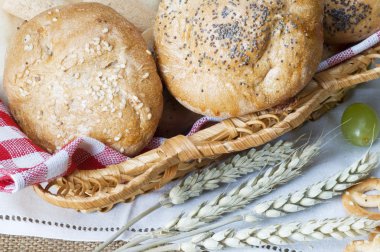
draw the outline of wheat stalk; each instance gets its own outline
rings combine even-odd
[[[286,197],[280,197],[276,200],[272,201],[268,204],[264,203],[259,207],[253,209],[263,209],[262,214],[263,217],[279,217],[292,212],[290,211],[280,211],[281,207],[287,205],[282,202],[288,202],[289,200],[297,198],[299,202],[292,204],[299,204],[303,202],[301,206],[296,211],[300,211],[315,205],[329,199],[335,195],[341,194],[344,190],[368,176],[370,172],[374,170],[377,166],[379,157],[379,153],[371,153],[367,152],[364,157],[357,161],[348,168],[339,173],[320,182],[307,187]],[[242,214],[225,219],[221,222],[209,225],[205,227],[186,233],[182,232],[175,236],[165,238],[169,242],[171,242],[185,238],[191,235],[196,235],[200,233],[205,233],[229,224],[242,221],[251,222],[257,220],[257,215],[254,216]],[[273,208],[277,203],[278,205],[276,210],[281,212],[281,214],[273,214],[268,216],[263,213],[268,213],[271,208],[266,206],[270,205]],[[164,237],[158,233],[159,234],[151,234],[151,238]],[[166,247],[159,248],[165,251]],[[176,245],[170,244],[168,248]]]
[[[342,194],[346,190],[366,177],[377,167],[379,158],[379,153],[371,153],[367,152],[362,159],[359,160],[343,171],[327,179],[314,184],[290,194],[286,196],[281,196],[276,199],[259,204],[253,208],[253,212],[257,215],[272,218],[283,216],[289,213],[298,212],[321,203],[322,202]]]
[[[265,227],[246,228],[240,230],[228,229],[217,232],[204,232],[193,236],[190,242],[175,244],[169,244],[173,240],[169,238],[164,238],[157,242],[143,248],[122,250],[126,252],[133,251],[147,251],[152,252],[175,251],[191,252],[196,251],[219,251],[228,248],[247,248],[258,247],[268,245],[276,245],[280,246],[289,245],[299,242],[307,242],[332,238],[340,240],[349,237],[353,237],[365,235],[373,231],[380,223],[380,221],[369,220],[369,219],[350,216],[350,217],[326,219],[324,220],[312,220],[304,223],[296,222],[280,225],[273,225]],[[190,236],[183,232],[182,237],[178,237],[179,241]],[[162,247],[156,247],[163,244],[167,244]]]
[[[307,146],[302,151],[297,151],[287,160],[276,167],[269,168],[267,171],[246,182],[245,182],[233,189],[228,193],[223,193],[219,195],[213,200],[209,202],[204,202],[197,207],[187,215],[179,215],[175,220],[165,227],[167,232],[186,231],[192,230],[220,218],[223,214],[235,211],[244,207],[255,199],[272,191],[274,187],[280,185],[289,181],[298,175],[302,169],[313,157],[319,153],[320,149],[320,143],[319,141],[314,144]]]
[[[359,236],[367,234],[376,228],[380,223],[380,221],[375,221],[364,218],[349,217],[337,218],[321,220],[313,220],[303,223],[297,222],[281,225],[274,225],[266,227],[249,228],[240,230],[227,229],[216,233],[212,232],[204,233],[193,237],[191,242],[179,245],[180,251],[199,251],[199,249],[206,250],[221,250],[227,248],[239,248],[256,246],[260,246],[268,244],[284,246],[292,244],[296,242],[302,242],[327,239],[329,238],[340,239]]]
[[[265,145],[262,149],[258,150],[254,148],[236,155],[228,158],[220,162],[214,162],[205,168],[190,175],[180,182],[167,193],[161,196],[160,202],[151,207],[127,223],[117,232],[96,248],[93,252],[98,252],[102,250],[128,229],[135,223],[154,211],[158,210],[162,206],[169,207],[176,205],[182,204],[190,199],[198,196],[203,192],[209,190],[213,190],[217,188],[222,184],[234,182],[238,178],[255,171],[259,171],[268,166],[273,166],[278,164],[289,158],[290,155],[295,152],[294,146],[298,140],[291,142],[285,142],[280,140],[273,145],[269,144]],[[146,235],[136,237],[131,240],[130,245],[135,245],[150,238]]]
[[[191,198],[201,195],[205,191],[217,189],[222,184],[228,184],[236,181],[236,179],[253,172],[259,171],[268,166],[274,166],[289,158],[290,155],[295,152],[294,146],[295,142],[289,142],[279,141],[273,145],[269,144],[265,145],[261,150],[252,149],[228,158],[220,162],[216,162],[209,166],[197,172],[190,174],[187,178],[183,180],[160,198],[163,205],[168,206],[182,204]]]
[[[289,158],[276,167],[270,168],[265,172],[233,189],[228,193],[223,193],[219,195],[213,200],[209,202],[204,202],[187,215],[181,214],[164,228],[149,234],[135,237],[130,240],[130,242],[123,246],[117,251],[123,251],[123,249],[134,247],[130,251],[137,251],[134,246],[146,240],[166,236],[171,236],[175,235],[179,232],[193,230],[219,218],[224,214],[231,212],[244,207],[256,198],[268,193],[275,187],[289,181],[298,175],[304,166],[311,161],[312,158],[319,153],[321,146],[320,140],[315,143],[307,146],[297,151]],[[252,221],[251,216],[247,217],[241,217],[246,220],[248,218]],[[235,222],[240,220],[233,220],[230,222]]]

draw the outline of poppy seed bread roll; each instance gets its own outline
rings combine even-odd
[[[61,7],[44,12],[22,25],[10,44],[5,64],[4,85],[11,112],[24,132],[37,144],[52,152],[58,149],[77,136],[90,136],[128,155],[136,154],[149,143],[155,132],[161,116],[163,104],[162,86],[154,60],[138,30],[114,10],[101,4],[91,3],[84,3]]]
[[[284,102],[298,93],[311,80],[321,59],[323,46],[323,2],[318,0],[280,1],[263,0],[253,1],[231,0],[194,0],[190,1],[164,0],[160,4],[155,26],[155,45],[161,74],[169,90],[178,101],[194,112],[215,117],[233,117],[269,108]]]
[[[366,38],[378,30],[380,30],[380,0],[325,0],[325,17],[324,21],[325,33],[325,39],[326,43],[335,44],[346,44],[360,41]]]

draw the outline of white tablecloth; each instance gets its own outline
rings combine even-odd
[[[78,241],[100,241],[110,236],[116,228],[121,226],[129,219],[156,202],[162,192],[171,187],[167,186],[160,190],[140,197],[132,203],[126,204],[120,204],[108,213],[100,213],[84,214],[50,205],[37,197],[31,188],[14,195],[0,194],[0,233],[16,235],[26,235]],[[277,195],[290,192],[331,175],[345,168],[364,154],[367,149],[353,146],[344,141],[340,134],[335,138],[326,139],[326,145],[322,154],[318,157],[313,166],[308,169],[298,178],[265,197],[261,198],[258,202],[270,199]],[[311,134],[313,138],[318,138],[323,132],[327,132],[339,125],[341,116],[344,109],[348,105],[355,102],[364,102],[370,104],[380,113],[380,80],[359,87],[350,94],[346,102],[326,115],[318,121],[308,123],[301,128],[284,137],[292,140],[303,134]],[[168,209],[162,209],[152,214],[134,226],[134,232],[127,232],[122,238],[126,238],[136,232],[142,232],[162,226],[181,212],[189,210],[200,202],[211,198],[215,195],[235,185],[228,185],[215,192],[208,193],[183,205]],[[324,204],[304,212],[288,216],[284,218],[267,221],[259,225],[308,220],[316,218],[337,217],[346,216],[339,197]],[[296,247],[306,251],[342,251],[348,240],[340,242],[334,241],[316,242]],[[0,70],[1,76],[3,71],[3,61],[5,49],[4,35],[0,39]],[[0,31],[4,22],[5,15],[0,13]],[[374,151],[380,151],[380,141],[373,146]],[[380,176],[380,169],[374,175]],[[0,87],[0,98],[3,95]],[[241,227],[248,225],[237,225]],[[340,133],[339,129],[335,133]]]

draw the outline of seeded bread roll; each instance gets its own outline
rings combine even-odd
[[[88,136],[95,138],[128,155],[133,155],[140,151],[151,139],[159,122],[163,106],[162,87],[154,61],[142,37],[135,27],[112,9],[101,4],[85,3],[49,10],[37,16],[22,26],[14,38],[8,51],[5,69],[4,84],[12,114],[26,134],[37,144],[52,152],[62,146],[75,137]]]
[[[380,0],[325,0],[325,17],[324,22],[325,32],[325,39],[326,43],[335,44],[346,44],[360,41],[366,38],[378,30],[380,30]]]
[[[268,108],[284,102],[298,93],[311,79],[321,59],[323,46],[323,2],[318,0],[280,1],[264,0],[252,1],[230,0],[211,0],[207,1],[197,0],[187,1],[163,0],[160,5],[155,26],[155,44],[161,74],[168,88],[178,101],[191,110],[201,114],[218,117],[233,117]]]

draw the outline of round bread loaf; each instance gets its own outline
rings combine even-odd
[[[91,136],[128,155],[133,155],[140,151],[152,138],[159,122],[163,106],[162,87],[153,58],[140,34],[135,27],[112,9],[101,4],[88,3],[71,5],[47,11],[39,15],[20,27],[7,52],[4,80],[5,89],[12,114],[26,134],[37,144],[52,152],[79,136]]]
[[[255,1],[227,0],[203,0],[181,1],[163,0],[160,5],[155,25],[155,45],[161,74],[168,88],[178,101],[191,110],[201,114],[218,117],[233,117],[272,107],[283,102],[296,95],[311,80],[321,59],[323,46],[323,4],[320,0],[280,1],[261,0]]]
[[[380,30],[380,0],[325,0],[325,17],[324,22],[325,32],[325,39],[326,43],[337,44],[346,44],[360,41],[366,38],[378,30]]]

